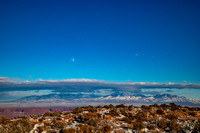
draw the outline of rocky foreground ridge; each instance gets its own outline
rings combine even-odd
[[[132,105],[127,106],[123,104],[117,105],[115,106],[111,104],[109,105],[93,107],[94,106],[78,107],[71,111],[57,112],[49,111],[43,114],[38,115],[22,116],[15,117],[10,119],[3,117],[0,118],[0,132],[3,133],[53,133],[133,133],[137,132],[152,133],[178,132],[185,133],[200,133],[200,107],[184,107],[171,103],[168,105],[164,104],[158,105],[156,104],[147,106],[143,105],[141,107],[137,107]]]

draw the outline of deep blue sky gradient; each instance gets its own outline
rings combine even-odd
[[[150,0],[132,0],[128,1],[106,0],[89,0],[91,1],[82,0],[78,1],[74,0],[70,1],[42,0],[26,0],[22,1],[18,0],[6,0],[0,2],[0,76],[9,77],[15,77],[28,80],[45,79],[56,79],[85,78],[112,81],[120,81],[124,82],[128,80],[136,82],[144,81],[145,82],[181,82],[186,81],[195,83],[199,83],[200,77],[200,8],[200,1],[196,0]],[[74,63],[71,58],[75,59]]]

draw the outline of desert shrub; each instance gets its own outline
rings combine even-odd
[[[156,122],[157,127],[162,128],[160,129],[164,129],[168,126],[167,125],[166,121],[162,120]]]
[[[123,109],[120,109],[121,114],[127,117],[128,117],[128,113]]]
[[[170,106],[173,107],[178,106],[174,103],[170,103]]]
[[[45,118],[43,117],[37,120],[41,123],[44,119],[45,121]]]
[[[53,116],[55,116],[60,117],[61,115],[61,113],[56,111],[54,113],[53,111]]]
[[[78,133],[94,133],[94,128],[89,126],[86,124],[82,124],[78,126],[80,127],[79,128]]]
[[[65,127],[66,125],[66,123],[63,123],[57,120],[55,119],[57,118],[54,118],[51,123],[51,125],[50,125],[52,129],[61,129]]]
[[[72,128],[68,128],[70,129],[61,129],[59,133],[76,133],[76,129]]]
[[[149,107],[159,107],[159,105],[157,104],[152,104],[154,105],[149,105]]]
[[[136,130],[141,130],[144,126],[143,127],[143,122],[140,120],[135,120],[137,121],[133,122],[133,129]]]
[[[147,120],[147,116],[145,112],[143,111],[141,111],[137,113],[135,117],[136,120],[142,121],[146,121]]]
[[[40,126],[37,128],[37,132],[39,133],[43,133],[42,132],[47,130],[48,129],[44,126]]]
[[[109,115],[114,116],[112,117],[116,116],[118,116],[120,115],[116,112],[118,111],[112,110],[110,112],[109,110]]]
[[[180,131],[181,128],[179,124],[178,125],[176,120],[171,120],[173,121],[170,121],[168,125],[169,125],[171,131],[172,130]]]
[[[85,107],[86,110],[93,113],[96,112],[96,108],[92,107],[94,106],[88,105],[89,106]]]
[[[103,116],[101,114],[97,113],[97,118],[101,118]]]
[[[182,108],[183,113],[184,112],[188,111],[188,109],[186,108]]]
[[[73,112],[71,113],[77,114],[82,112],[84,110],[79,107],[77,107],[71,111]]]
[[[107,105],[102,106],[107,109],[109,109],[109,106]]]
[[[174,111],[179,109],[179,105],[178,107],[175,103],[170,103],[171,110]]]
[[[90,119],[85,122],[85,123],[91,126],[96,127],[98,123],[99,119]]]
[[[47,133],[57,133],[57,130],[47,130]]]
[[[62,120],[62,118],[61,117],[57,117],[56,120]]]
[[[84,108],[93,108],[93,106],[89,105],[86,107]]]
[[[197,112],[192,111],[191,110],[188,114],[192,116],[196,116]]]
[[[8,123],[4,125],[1,125],[0,130],[1,133],[29,133],[30,131],[33,127],[33,125],[29,122],[28,118],[24,117],[22,118],[17,121],[12,123]]]
[[[112,130],[111,126],[106,124],[105,124],[101,130],[102,133],[110,133]]]
[[[152,124],[151,124],[146,127],[150,130],[155,130],[155,126]]]
[[[119,104],[121,105],[116,105],[117,108],[122,108],[127,107],[123,104]]]
[[[36,119],[39,117],[35,115],[30,115],[31,118]],[[16,119],[15,117],[14,119]]]
[[[6,118],[1,118],[0,120],[0,124],[8,124],[10,121],[10,119]]]
[[[166,104],[161,104],[160,107],[164,109],[168,108],[169,106]]]
[[[62,114],[67,115],[71,114],[71,112],[69,111],[67,111]]]
[[[81,116],[82,123],[83,122],[84,122],[88,120],[93,118],[97,118],[97,114],[95,113],[94,113],[88,112],[90,113],[86,113]]]
[[[167,115],[165,116],[170,120],[174,120],[178,118],[178,116],[174,113],[170,113]]]
[[[144,110],[149,110],[151,108],[149,106],[143,105],[140,107]]]
[[[195,124],[195,125],[193,129],[192,133],[199,133],[200,131],[200,120],[198,120]]]
[[[197,107],[188,107],[188,110],[191,111],[199,111],[200,109]]]
[[[155,112],[160,115],[164,114],[164,111],[161,109],[159,109]]]
[[[129,105],[128,108],[129,112],[130,111],[134,108],[133,105]]]
[[[111,109],[115,108],[115,106],[111,104],[109,106],[110,110]]]
[[[133,118],[131,117],[126,117],[122,119],[127,123],[131,124],[133,120]]]
[[[101,109],[102,108],[99,104],[96,108]]]
[[[51,116],[54,115],[50,112],[47,112],[46,113],[45,112],[43,116],[45,117],[47,116]]]

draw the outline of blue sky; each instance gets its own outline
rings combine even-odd
[[[190,1],[181,0],[183,1],[171,0],[167,1],[155,0],[147,1],[149,0],[120,1],[114,0],[68,1],[36,0],[23,1],[19,0],[8,0],[4,1],[0,1],[0,74],[1,77],[18,78],[27,80],[48,79],[69,79],[73,78],[77,79],[82,78],[121,82],[125,82],[129,80],[136,82],[181,82],[186,81],[192,83],[199,83],[200,77],[200,51],[200,36],[200,2],[197,0]]]

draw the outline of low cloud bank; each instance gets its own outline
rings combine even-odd
[[[40,79],[36,81],[23,81],[19,79],[10,78],[4,77],[0,77],[0,91],[3,91],[7,89],[12,90],[10,89],[17,90],[24,90],[25,88],[29,90],[31,89],[34,90],[35,88],[42,89],[48,89],[46,88],[57,90],[62,90],[66,88],[78,88],[83,87],[83,89],[90,88],[101,88],[99,87],[108,88],[115,88],[125,90],[130,90],[146,88],[146,89],[149,88],[151,89],[156,88],[169,88],[188,89],[200,89],[200,85],[199,84],[187,83],[159,83],[151,82],[153,83],[143,82],[127,82],[129,83],[123,82],[110,82],[98,80],[86,79],[76,79],[56,80],[44,80]]]
[[[113,103],[125,103],[129,104],[134,103],[141,104],[164,103],[168,103],[173,102],[178,103],[182,105],[189,105],[200,106],[200,100],[193,99],[186,97],[175,95],[168,94],[168,90],[169,91],[175,89],[200,89],[200,84],[184,83],[158,83],[152,82],[154,83],[142,82],[110,82],[98,80],[86,79],[77,79],[55,80],[44,80],[40,79],[36,81],[24,81],[20,79],[3,77],[0,77],[0,95],[4,96],[0,100],[1,101],[8,101],[14,103],[19,103],[17,104],[23,103],[35,105],[36,103],[42,105],[49,102],[54,103],[58,103],[57,101],[63,100],[63,105],[67,103],[71,105],[73,103],[78,105],[81,101],[82,104],[95,104],[106,103],[104,104]],[[142,89],[152,90],[148,92],[142,91]],[[159,89],[162,91],[152,91],[155,89]],[[49,91],[43,91],[47,89]],[[19,93],[21,92],[27,92],[25,93]],[[43,92],[43,94],[40,93]]]

